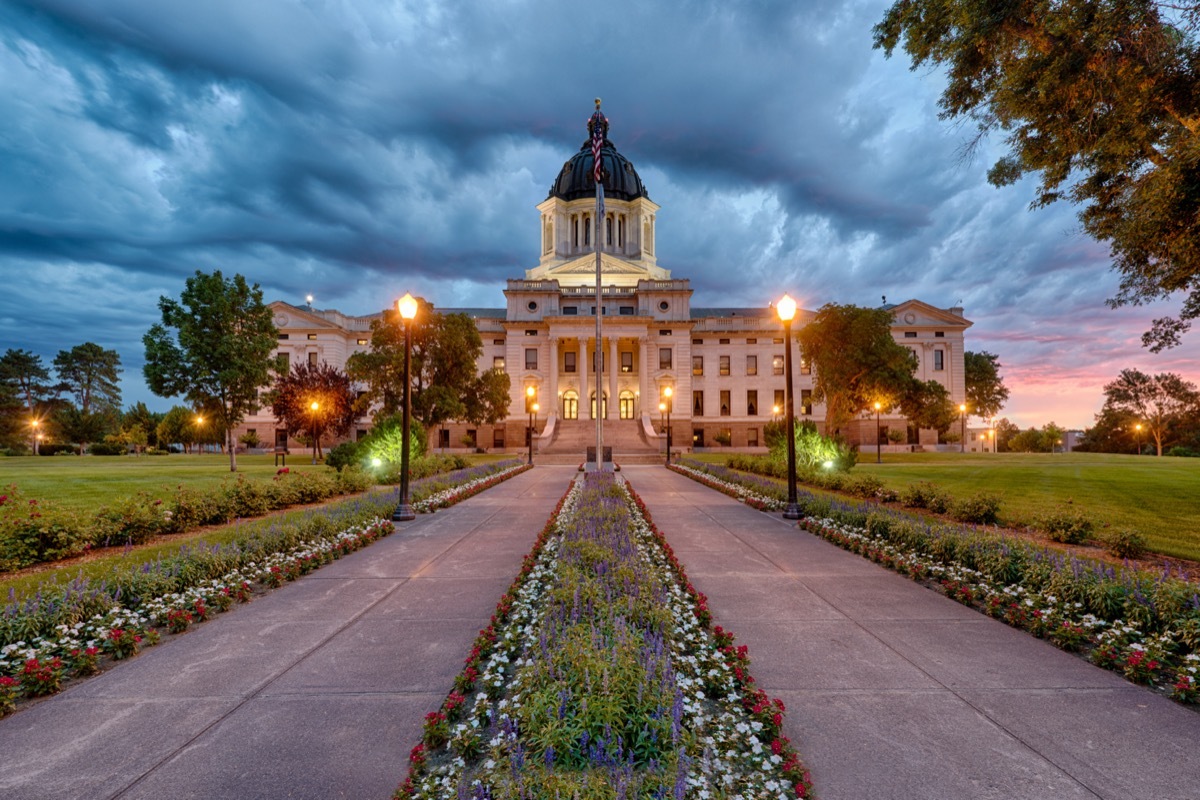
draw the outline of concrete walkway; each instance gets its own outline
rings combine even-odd
[[[440,705],[469,648],[575,472],[573,467],[539,467],[448,510],[405,524],[396,534],[142,654],[137,658],[0,722],[0,799],[82,798],[387,798],[405,773],[407,752],[419,739],[422,716]],[[1200,716],[799,530],[659,467],[630,467],[623,471],[647,503],[718,620],[749,646],[759,686],[788,703],[786,730],[807,760],[822,800],[1135,798],[1200,799]]]
[[[134,798],[150,800],[285,798],[388,798],[407,772],[407,752],[418,742],[424,713],[438,709],[470,648],[576,470],[550,467],[527,472],[448,510],[420,516],[389,537],[147,651],[132,660],[0,722],[0,798],[7,800]]]
[[[848,552],[676,474],[654,467],[624,469],[683,563],[693,584],[708,596],[715,618],[750,648],[752,672],[761,688],[787,703],[786,730],[810,768],[821,800],[1054,800],[1076,798],[1191,800],[1200,799],[1200,715]]]

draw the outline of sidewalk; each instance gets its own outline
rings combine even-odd
[[[408,752],[419,740],[423,714],[439,708],[470,647],[575,473],[575,469],[546,467],[525,473],[452,508],[402,524],[395,534],[142,654],[134,659],[0,722],[0,798],[16,800],[140,799],[387,798],[406,774]]]
[[[787,704],[785,729],[812,770],[815,788],[821,800],[1066,800],[1074,798],[1193,800],[1200,798],[1200,715],[1051,646],[802,531],[778,516],[763,514],[675,473],[652,467],[630,467],[622,471],[645,501],[697,588],[708,596],[716,622],[730,629],[749,649],[758,686]]]

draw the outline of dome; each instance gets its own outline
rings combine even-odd
[[[638,198],[648,198],[648,194],[632,163],[618,152],[607,136],[608,121],[600,114],[604,135],[601,157],[603,170],[603,182],[606,199],[632,200]],[[566,162],[550,189],[548,197],[556,197],[567,201],[594,196],[593,161],[590,139],[587,139],[574,156]]]

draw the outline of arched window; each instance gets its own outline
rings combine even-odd
[[[607,214],[606,217],[605,244],[611,247],[613,243],[613,218],[611,214]]]
[[[596,419],[596,392],[592,391],[590,399],[591,405],[592,418]],[[601,418],[607,418],[607,391],[602,396],[602,401]]]
[[[635,411],[635,400],[633,392],[628,390],[620,391],[619,400],[619,418],[623,420],[634,419]]]
[[[574,420],[578,419],[578,393],[573,390],[569,390],[563,393],[563,418],[569,420]]]
[[[583,217],[582,225],[584,234],[584,246],[587,247],[591,245],[591,219],[590,215],[586,214]]]

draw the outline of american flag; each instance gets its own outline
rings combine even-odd
[[[593,176],[595,181],[599,184],[602,180],[602,160],[601,155],[604,139],[604,129],[606,120],[601,112],[598,109],[594,114],[592,120],[592,130],[591,147],[594,161]]]

